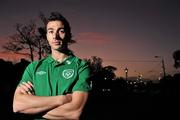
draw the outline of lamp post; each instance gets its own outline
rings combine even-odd
[[[155,56],[155,58],[161,58],[161,60],[163,72],[164,78],[166,75],[165,65],[163,57],[159,56]]]
[[[126,79],[127,81],[128,75],[128,68],[125,68],[124,71],[125,71]]]

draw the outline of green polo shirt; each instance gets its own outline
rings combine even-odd
[[[25,70],[21,80],[20,83],[23,82],[31,81],[34,86],[35,95],[40,96],[52,96],[61,95],[69,93],[71,93],[74,91],[83,91],[87,92],[91,89],[89,83],[90,74],[90,70],[88,64],[83,60],[73,55],[71,55],[65,60],[61,63],[58,62],[53,59],[51,55],[49,55],[49,56],[39,61],[35,61],[29,64]]]

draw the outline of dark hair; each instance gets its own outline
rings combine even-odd
[[[71,42],[72,35],[71,30],[70,24],[69,23],[65,17],[61,14],[58,12],[51,12],[50,16],[48,17],[50,18],[47,18],[46,28],[48,23],[48,22],[52,21],[56,21],[57,20],[62,22],[64,26],[65,32],[66,33],[65,38],[66,42]]]

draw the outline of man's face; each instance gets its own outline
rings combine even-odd
[[[46,32],[47,39],[49,43],[49,46],[50,44],[52,50],[58,50],[62,45],[62,41],[64,40],[65,36],[64,26],[62,22],[60,21],[50,21],[47,25],[47,34]]]

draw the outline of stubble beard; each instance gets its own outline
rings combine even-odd
[[[66,53],[68,52],[68,48],[67,43],[64,43],[62,41],[59,47],[54,49],[55,50],[59,52],[67,54]]]

